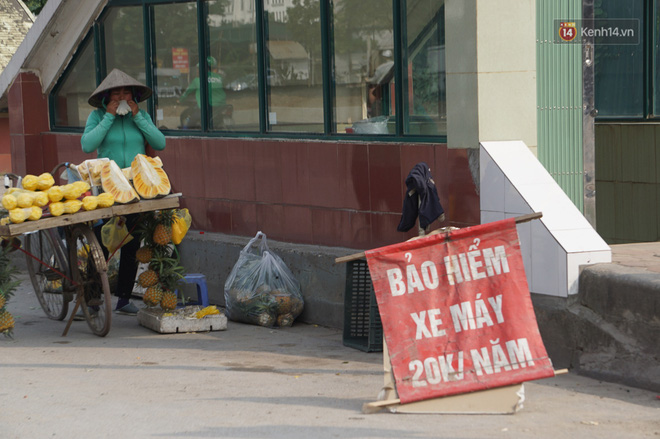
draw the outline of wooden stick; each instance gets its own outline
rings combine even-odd
[[[400,399],[391,399],[387,400],[384,400],[366,403],[363,404],[362,409],[362,413],[367,414],[371,414],[379,412],[383,409],[393,405],[397,405],[401,403]],[[560,369],[554,371],[555,376],[564,374],[568,373],[568,369]]]
[[[523,215],[514,218],[516,224],[527,222],[532,220],[542,218],[542,212],[535,212],[535,213]],[[353,260],[362,259],[365,257],[365,252],[360,252],[355,254],[339,257],[335,259],[335,263],[341,263],[348,262]],[[434,231],[425,236],[429,236],[435,234]]]
[[[400,404],[400,399],[390,399],[392,400],[387,400],[364,403],[362,407],[362,413],[367,414],[371,414],[376,413],[389,406],[394,405]]]

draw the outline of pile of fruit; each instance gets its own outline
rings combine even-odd
[[[82,180],[59,186],[55,184],[54,177],[49,173],[44,173],[38,176],[28,174],[22,177],[22,188],[9,188],[2,198],[2,206],[8,211],[8,215],[0,220],[0,225],[15,224],[37,220],[44,216],[56,216],[75,213],[82,209],[86,211],[109,207],[116,203],[127,203],[164,196],[170,193],[171,185],[160,159],[138,154],[133,161],[130,168],[120,169],[114,161],[107,159],[88,160],[75,167]],[[102,187],[103,192],[96,196],[91,194],[91,185]]]
[[[0,333],[10,337],[15,324],[13,316],[6,310],[7,303],[20,283],[15,278],[18,271],[11,263],[8,255],[12,247],[4,244],[0,250]]]
[[[165,311],[170,311],[175,309],[177,305],[177,297],[175,293],[183,276],[184,268],[181,266],[176,244],[180,243],[184,236],[178,235],[181,222],[185,222],[186,209],[170,209],[159,211],[142,213],[140,219],[140,227],[136,231],[137,236],[143,244],[136,253],[136,258],[140,263],[148,264],[148,269],[140,274],[137,281],[140,286],[146,289],[143,298],[144,303],[149,307],[159,306]],[[185,232],[189,228],[185,226]]]

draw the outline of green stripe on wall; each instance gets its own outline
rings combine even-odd
[[[581,44],[555,44],[555,20],[580,20],[582,15],[582,3],[577,0],[536,0],[537,40],[536,64],[537,70],[537,96],[538,158],[564,191],[578,208],[583,212],[583,163],[582,140],[582,53]]]

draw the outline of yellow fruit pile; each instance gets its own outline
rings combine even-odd
[[[38,176],[26,175],[22,180],[22,188],[9,188],[2,197],[2,207],[8,211],[8,216],[0,219],[0,225],[6,225],[10,223],[18,224],[27,221],[34,221],[40,219],[44,213],[53,216],[76,213],[81,209],[92,210],[101,207],[108,207],[115,203],[111,194],[103,194],[97,197],[84,195],[90,190],[90,185],[82,180],[60,186],[54,185],[54,177],[49,173],[44,173]]]
[[[60,186],[55,185],[54,177],[49,173],[44,173],[38,176],[28,174],[22,178],[22,188],[9,188],[2,198],[2,206],[9,212],[8,216],[0,219],[0,225],[38,220],[42,213],[57,216],[76,213],[81,210],[87,211],[109,207],[115,203],[127,203],[164,196],[170,193],[171,187],[168,177],[162,167],[162,161],[159,157],[152,158],[138,153],[130,168],[120,169],[114,161],[107,158],[88,160],[75,167],[83,180]],[[91,188],[90,183],[95,186],[101,186],[104,192],[96,196],[86,194]],[[182,222],[182,226],[187,230],[188,225]]]

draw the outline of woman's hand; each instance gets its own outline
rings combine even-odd
[[[107,104],[106,108],[106,112],[110,113],[115,116],[116,116],[116,113],[119,103],[118,101],[111,101]]]
[[[129,99],[128,104],[131,109],[133,117],[134,116],[136,116],[139,111],[139,108],[137,104],[134,100],[130,100]]]

